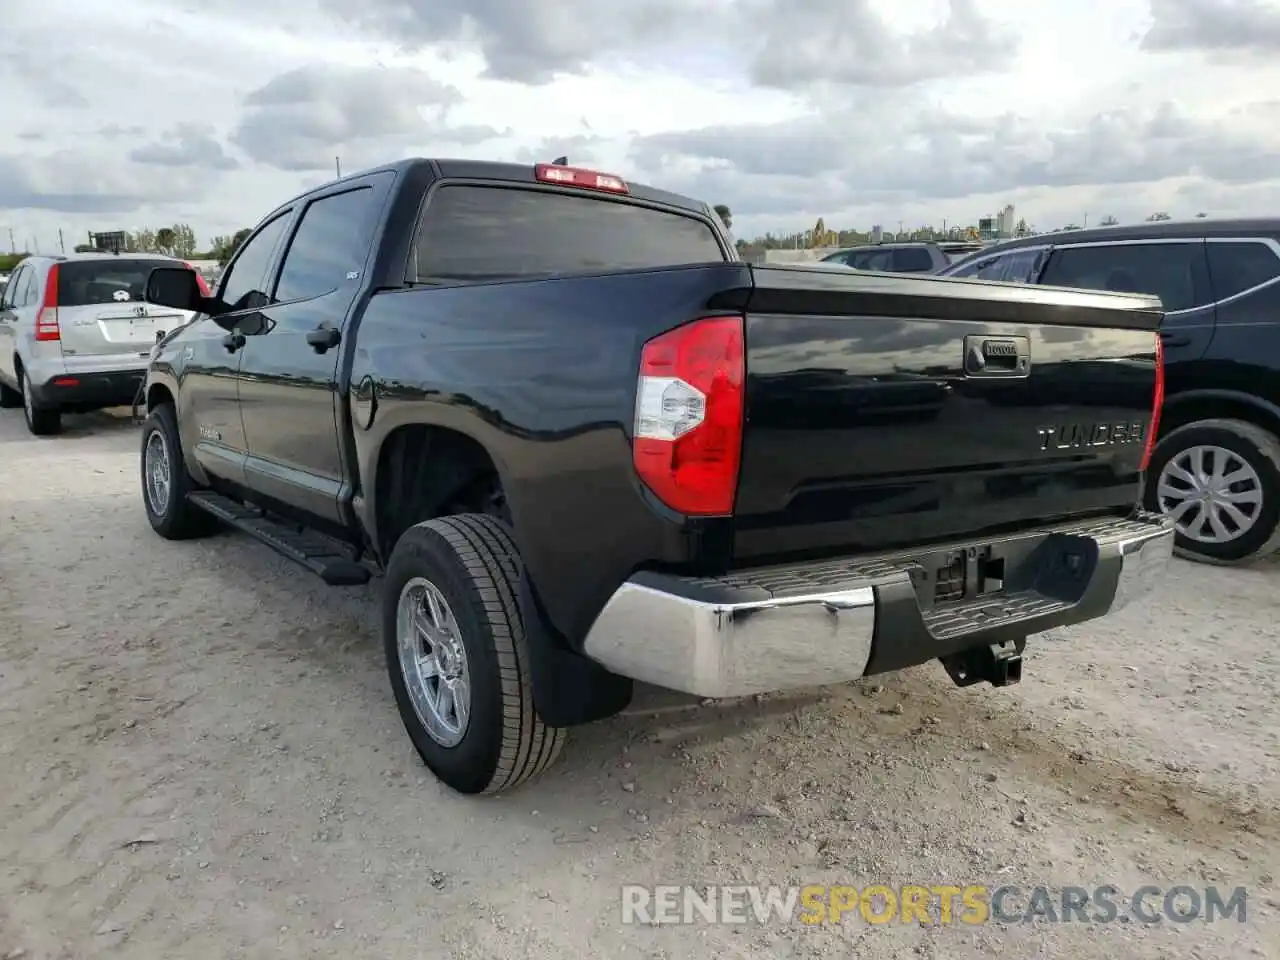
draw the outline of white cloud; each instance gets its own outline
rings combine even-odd
[[[583,0],[538,4],[512,0],[371,0],[359,6],[328,0],[188,0],[185,7],[166,0],[48,0],[7,10],[0,49],[9,136],[0,148],[0,236],[37,237],[43,249],[88,231],[191,222],[202,241],[245,225],[323,175],[338,154],[345,170],[418,153],[527,161],[561,155],[734,208],[737,235],[808,227],[817,216],[840,226],[974,220],[1009,201],[1042,229],[1109,213],[1132,220],[1154,210],[1225,215],[1280,209],[1280,123],[1280,4],[1258,0],[809,0],[635,0],[621,6]]]

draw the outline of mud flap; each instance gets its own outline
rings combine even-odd
[[[613,716],[630,705],[634,681],[609,672],[587,657],[569,650],[548,625],[527,576],[520,581],[520,603],[526,638],[531,657],[530,673],[535,707],[544,724],[553,727],[567,727],[581,725]]]

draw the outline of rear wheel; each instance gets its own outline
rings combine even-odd
[[[153,529],[165,539],[180,540],[206,535],[217,530],[217,521],[190,503],[186,497],[196,486],[186,470],[173,407],[167,403],[154,407],[143,425],[140,463],[143,499],[148,519]]]
[[[383,636],[390,680],[405,729],[427,767],[448,786],[465,794],[492,793],[515,787],[548,767],[559,754],[566,732],[544,725],[534,709],[528,651],[519,604],[519,558],[505,526],[489,515],[465,514],[435,519],[410,527],[399,539],[389,560],[382,601]]]
[[[1148,471],[1144,497],[1147,508],[1171,517],[1175,524],[1177,552],[1186,558],[1211,563],[1233,563],[1274,552],[1280,544],[1280,440],[1266,430],[1248,422],[1228,419],[1197,421],[1173,430],[1157,444]]]
[[[42,407],[36,400],[24,370],[19,367],[17,372],[25,421],[30,432],[38,437],[58,434],[61,430],[61,412],[55,408]]]

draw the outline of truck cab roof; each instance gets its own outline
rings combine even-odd
[[[428,158],[416,157],[362,170],[324,183],[297,195],[276,209],[279,210],[316,193],[330,190],[336,184],[359,179],[378,172],[388,171],[400,174],[410,173],[429,174],[431,179],[498,181],[534,185],[541,184],[534,173],[537,165],[452,158]],[[699,216],[711,216],[713,212],[709,204],[679,194],[655,188],[629,180],[623,177],[628,189],[625,196],[633,200],[679,209]],[[570,169],[584,169],[572,164],[567,164]]]

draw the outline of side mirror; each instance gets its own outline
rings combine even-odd
[[[152,270],[148,278],[145,294],[146,301],[153,304],[194,312],[208,312],[209,301],[201,294],[195,272],[186,268],[160,267]]]

